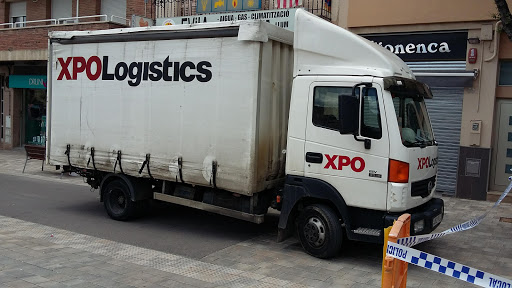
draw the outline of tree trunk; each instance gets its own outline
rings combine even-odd
[[[512,41],[512,16],[511,14],[508,6],[506,0],[495,0],[496,5],[502,22],[502,26],[504,31],[507,35],[510,41]]]

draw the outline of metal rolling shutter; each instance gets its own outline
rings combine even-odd
[[[431,88],[434,98],[432,99],[426,99],[426,104],[433,128],[435,137],[439,144],[438,149],[439,164],[438,169],[438,175],[437,190],[450,194],[454,194],[456,190],[457,172],[459,152],[461,123],[462,111],[462,107],[464,92],[464,88]]]
[[[8,15],[12,18],[13,17],[26,16],[26,2],[12,2],[14,3],[10,3],[10,11],[9,9],[10,15]]]
[[[460,136],[464,87],[471,87],[473,82],[474,71],[466,71],[466,61],[435,61],[433,62],[408,62],[407,64],[416,76],[417,79],[427,84],[431,87],[434,97],[433,99],[426,99],[427,107],[434,131],[435,137],[439,144],[438,149],[438,155],[439,159],[437,187],[438,191],[450,194],[454,194],[456,190],[457,174],[460,140]]]
[[[101,14],[106,14],[108,17],[109,22],[112,19],[113,22],[117,22],[122,24],[126,24],[126,20],[123,19],[126,17],[126,0],[105,0],[101,1]],[[111,18],[112,14],[113,15],[118,17],[115,17]]]
[[[72,17],[72,2],[67,0],[52,0],[51,3],[52,7],[51,16],[54,19],[65,18]]]

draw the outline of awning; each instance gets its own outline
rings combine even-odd
[[[425,83],[431,87],[473,87],[473,82],[477,75],[475,71],[466,71],[466,61],[437,61],[435,62],[408,62],[406,63],[415,75],[417,80]]]

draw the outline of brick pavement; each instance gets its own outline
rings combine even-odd
[[[275,242],[276,233],[265,234],[218,251],[198,260],[115,242],[7,217],[0,216],[0,287],[380,287],[382,246],[364,243],[346,242],[341,257],[324,261],[306,255],[295,238],[280,243]],[[512,217],[512,204],[504,203],[496,209],[476,228],[421,244],[415,248],[498,275],[512,279],[512,223],[499,222],[500,217]],[[445,197],[445,218],[438,232],[480,214],[491,207],[493,203],[465,200]],[[407,287],[476,287],[443,275],[410,265]],[[62,176],[51,167],[46,167],[44,172],[40,171],[40,162],[32,159],[27,166],[26,177],[84,185],[80,177]],[[0,149],[0,172],[20,176],[24,161],[24,150],[6,151]]]

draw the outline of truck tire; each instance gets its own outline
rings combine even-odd
[[[306,207],[301,213],[297,220],[297,230],[301,244],[306,252],[311,255],[318,258],[331,258],[335,256],[340,252],[342,244],[343,236],[342,228],[339,222],[339,218],[331,207],[321,204],[315,204]]]
[[[131,200],[129,187],[124,180],[120,179],[116,179],[108,183],[104,191],[103,200],[104,198],[104,206],[108,214],[111,218],[115,220],[124,221],[129,220],[136,216],[137,208],[137,203]]]

